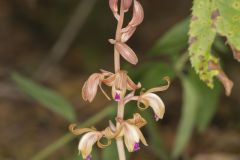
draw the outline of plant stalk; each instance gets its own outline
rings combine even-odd
[[[121,39],[121,30],[123,26],[124,17],[124,13],[122,5],[123,5],[123,2],[121,1],[120,11],[120,15],[117,26],[115,38],[116,41],[120,41]],[[124,147],[123,138],[121,137],[116,139],[117,148],[118,150],[119,160],[126,160],[125,151]],[[116,49],[116,47],[114,47],[114,61],[115,73],[119,71],[120,69],[120,55]],[[124,117],[124,104],[122,98],[118,104],[118,108],[117,115],[118,118],[123,119]],[[119,124],[121,123],[117,122],[117,128],[121,125]]]

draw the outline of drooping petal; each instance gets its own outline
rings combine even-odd
[[[167,90],[170,86],[170,82],[171,84],[170,79],[171,78],[167,77],[162,78],[167,82],[167,84],[159,87],[152,88],[147,91],[146,92],[146,93],[159,92]]]
[[[130,63],[136,65],[138,63],[138,59],[134,51],[127,45],[125,43],[117,42],[115,45],[117,50],[122,56],[122,57]]]
[[[141,83],[135,84],[130,78],[129,76],[127,79],[127,89],[129,90],[133,90],[133,91],[137,89],[141,88]]]
[[[109,5],[114,15],[117,20],[119,19],[118,10],[118,0],[109,0]]]
[[[132,4],[132,0],[122,0],[122,3],[123,7],[122,5],[124,12],[127,12],[131,6]]]
[[[141,4],[136,0],[134,0],[133,16],[131,21],[130,21],[129,25],[134,27],[137,26],[142,23],[142,22],[144,18],[144,11]]]
[[[84,135],[81,139],[79,143],[78,150],[82,153],[83,159],[87,159],[91,154],[92,148],[95,143],[101,138],[101,134],[99,132],[93,131],[94,132],[89,132]]]
[[[124,133],[124,141],[127,148],[129,152],[133,152],[134,151],[134,147],[135,143],[139,143],[140,139],[137,131],[138,128],[136,126],[128,124],[129,123],[124,123],[124,129],[123,127]]]
[[[85,83],[82,89],[82,96],[85,101],[87,101],[92,102],[94,98],[96,95],[98,88],[99,83],[100,85],[100,80],[102,76],[102,75],[98,73],[94,73],[94,75],[93,73]]]
[[[141,100],[139,101],[145,105],[149,105],[153,110],[156,116],[157,117],[155,117],[157,121],[160,119],[162,119],[164,115],[165,111],[165,106],[163,102],[160,97],[153,93],[146,93],[142,95],[140,99]]]

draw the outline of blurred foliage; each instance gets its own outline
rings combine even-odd
[[[37,101],[41,103],[45,107],[46,107],[54,112],[58,114],[67,120],[71,122],[77,121],[76,120],[76,115],[74,111],[73,106],[66,100],[56,92],[51,89],[49,89],[36,83],[31,80],[16,73],[14,73],[13,75],[12,73],[12,78],[18,86],[22,91],[29,95]]]

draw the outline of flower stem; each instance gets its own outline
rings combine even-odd
[[[117,27],[115,38],[116,41],[120,41],[121,39],[121,30],[123,25],[124,17],[124,12],[122,8],[122,2],[121,0],[120,14],[118,22]],[[116,49],[116,47],[114,47],[114,60],[115,72],[118,72],[120,69],[120,55]]]
[[[123,3],[121,0],[120,12],[120,16],[118,21],[116,33],[115,38],[116,41],[120,41],[121,39],[121,30],[123,26],[124,17],[124,13],[122,5]],[[117,146],[119,158],[119,160],[126,160],[125,152],[124,148],[123,139],[122,137],[116,139]],[[116,49],[116,47],[114,47],[114,62],[115,72],[118,72],[120,69],[120,55]],[[123,100],[120,100],[119,104],[118,102],[118,108],[117,117],[123,119],[124,115],[124,105]],[[117,128],[120,127],[120,123],[118,121],[117,124]]]

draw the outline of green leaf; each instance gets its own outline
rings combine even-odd
[[[189,49],[190,59],[192,64],[195,69],[195,70],[199,75],[201,80],[203,80],[209,87],[213,88],[213,77],[217,75],[219,71],[213,70],[209,70],[209,63],[210,61],[214,63],[218,64],[218,59],[211,54],[211,48],[215,38],[216,34],[215,30],[212,28],[213,26],[211,18],[212,14],[213,7],[211,1],[207,0],[194,0],[194,2],[192,14],[192,18],[190,26],[189,36]]]
[[[13,75],[12,73],[12,78],[17,85],[23,92],[27,94],[47,108],[63,117],[64,118],[69,121],[72,122],[76,120],[76,116],[72,105],[56,92],[45,87],[27,78],[16,73],[14,73]]]
[[[149,51],[149,55],[158,55],[163,53],[168,54],[178,54],[183,48],[187,47],[188,37],[187,32],[188,34],[189,26],[189,20],[188,18],[176,24],[175,26],[171,28],[158,40],[157,41],[153,48]]]
[[[240,15],[240,0],[213,0],[213,2],[215,9],[214,11],[218,13],[218,17],[216,17],[215,22],[217,32],[221,35],[226,37],[228,42],[233,50],[235,58],[239,61],[240,61]]]
[[[192,17],[190,25],[189,38],[189,52],[192,65],[195,69],[195,70],[199,75],[201,80],[202,80],[212,89],[214,85],[213,77],[218,76],[218,77],[225,87],[227,96],[231,91],[232,86],[231,82],[221,69],[220,64],[218,59],[211,54],[211,49],[217,33],[220,35],[225,36],[232,49],[234,53],[234,57],[240,62],[240,7],[240,0],[194,0],[192,12]]]
[[[198,106],[199,98],[198,100],[199,95],[197,89],[192,80],[186,77],[181,77],[181,79],[184,91],[183,96],[183,105],[181,117],[180,122],[173,151],[172,156],[175,158],[179,156],[185,148],[192,134],[192,132],[194,128],[196,116],[197,116]]]

